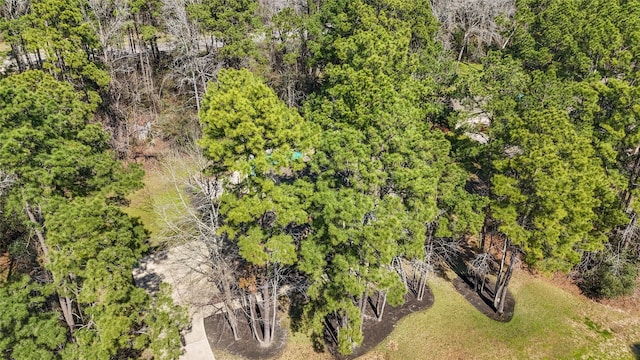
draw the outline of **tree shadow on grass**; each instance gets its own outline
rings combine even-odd
[[[501,315],[494,306],[493,301],[494,295],[492,289],[495,285],[488,281],[483,290],[479,292],[475,290],[475,284],[468,274],[468,268],[464,259],[469,259],[474,255],[469,251],[463,251],[459,256],[449,260],[449,267],[455,272],[457,277],[451,281],[457,292],[461,295],[472,305],[479,311],[488,317],[496,321],[505,322],[509,322],[513,316],[515,308],[515,299],[509,290],[507,294],[505,301],[504,311]]]

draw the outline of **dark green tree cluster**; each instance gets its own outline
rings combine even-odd
[[[636,284],[640,254],[638,184],[640,173],[640,89],[638,82],[640,51],[640,3],[635,0],[525,0],[492,2],[364,0],[272,1],[238,0],[115,0],[111,1],[7,0],[0,2],[0,33],[15,67],[4,69],[0,85],[0,254],[8,252],[10,261],[0,301],[11,305],[0,323],[4,335],[13,323],[16,329],[0,341],[0,351],[9,358],[97,358],[132,357],[149,348],[159,357],[176,357],[179,319],[171,317],[167,293],[153,299],[132,284],[130,273],[137,260],[147,251],[146,234],[140,223],[119,210],[125,195],[141,186],[141,172],[115,160],[112,148],[124,155],[130,142],[128,126],[152,119],[166,122],[164,137],[183,144],[196,133],[209,163],[205,173],[210,189],[190,194],[192,202],[206,198],[209,208],[193,212],[209,225],[205,235],[230,326],[238,338],[236,307],[240,307],[261,346],[270,346],[276,337],[279,300],[284,291],[303,293],[302,323],[319,341],[329,336],[343,355],[352,352],[363,340],[362,327],[368,311],[381,320],[386,305],[399,306],[410,292],[422,299],[427,273],[464,239],[477,236],[481,243],[469,269],[482,293],[486,287],[498,314],[503,311],[509,281],[519,259],[537,271],[573,271],[586,294],[611,297],[629,293]],[[201,123],[186,136],[181,129],[198,114]],[[97,112],[110,134],[93,122]],[[487,275],[493,271],[497,281],[488,287]]]
[[[512,44],[500,56],[511,57],[518,72],[529,78],[516,87],[506,87],[512,94],[505,94],[521,114],[537,108],[533,119],[521,118],[525,125],[514,124],[515,129],[549,122],[556,135],[549,139],[557,149],[550,153],[539,137],[536,141],[541,158],[534,160],[538,166],[553,160],[561,166],[554,171],[547,166],[530,168],[538,171],[542,170],[569,186],[563,191],[556,185],[545,188],[559,196],[554,205],[552,193],[540,198],[549,203],[545,207],[553,212],[547,215],[553,223],[541,222],[537,225],[546,227],[557,234],[546,234],[535,242],[544,245],[545,250],[537,256],[542,267],[568,269],[576,265],[585,291],[594,296],[615,296],[627,293],[633,289],[633,281],[623,280],[619,282],[609,280],[634,278],[637,274],[636,202],[638,145],[637,124],[639,106],[637,97],[638,55],[637,37],[639,33],[638,4],[633,1],[563,1],[526,1],[519,3],[515,19],[517,27]],[[515,211],[522,226],[532,219],[527,213],[533,209],[536,216],[547,210],[532,208],[525,213]],[[566,253],[557,260],[546,260],[557,256],[552,249],[565,242]],[[531,198],[522,198],[520,208],[531,205]],[[545,180],[539,175],[535,180],[542,185]],[[571,166],[577,159],[583,164],[578,167]],[[535,133],[544,134],[547,130],[536,129]],[[522,174],[516,169],[508,168],[513,173]],[[499,138],[509,138],[501,134]]]
[[[0,239],[3,252],[8,249],[9,271],[3,282],[1,302],[6,302],[11,310],[2,314],[2,354],[8,358],[86,358],[107,359],[120,356],[135,356],[157,340],[170,337],[169,347],[157,350],[158,357],[167,351],[173,358],[179,349],[179,336],[170,328],[182,326],[179,318],[158,325],[152,316],[152,300],[146,292],[134,285],[132,275],[134,265],[146,250],[147,233],[138,221],[125,214],[119,207],[127,193],[141,186],[142,171],[135,167],[123,167],[109,149],[109,135],[90,121],[97,104],[89,103],[70,85],[40,71],[29,71],[0,80],[0,171],[5,179],[1,198],[2,220],[18,230],[4,233]],[[162,333],[147,335],[149,326],[163,327]]]
[[[439,238],[452,238],[479,231],[483,221],[481,198],[465,191],[466,174],[449,156],[450,146],[441,131],[433,128],[433,122],[445,106],[437,95],[436,81],[419,63],[439,49],[436,43],[421,46],[428,34],[415,34],[411,31],[416,9],[384,4],[390,10],[380,11],[366,2],[344,2],[353,12],[353,18],[344,21],[359,25],[352,33],[333,42],[335,59],[316,59],[323,68],[322,87],[304,106],[304,121],[294,109],[285,107],[266,86],[245,71],[220,73],[217,83],[211,84],[204,101],[201,116],[205,154],[212,160],[211,171],[237,180],[227,180],[221,200],[221,211],[225,220],[220,232],[237,244],[239,256],[259,275],[239,279],[249,289],[262,289],[262,301],[274,297],[267,291],[269,282],[278,282],[276,266],[288,266],[303,273],[308,283],[305,319],[313,334],[321,339],[329,322],[336,330],[334,334],[341,353],[349,353],[362,342],[362,325],[369,299],[377,297],[376,316],[381,320],[386,302],[394,306],[402,304],[409,285],[403,270],[403,260],[424,260],[426,224]],[[309,230],[303,237],[290,230],[307,226]],[[269,315],[267,308],[261,307],[261,316]],[[327,16],[328,6],[319,15]],[[433,21],[429,13],[423,21]],[[336,35],[324,32],[323,38]]]
[[[240,248],[248,244],[237,234],[251,230],[245,223],[251,219],[264,228],[264,217],[271,218],[269,234],[283,234],[297,252],[290,264],[303,273],[307,283],[305,317],[311,332],[321,338],[330,327],[341,353],[350,353],[362,340],[362,326],[366,308],[378,298],[374,313],[381,319],[385,303],[400,305],[411,286],[401,264],[424,264],[430,258],[429,249],[437,239],[457,239],[472,233],[499,239],[501,259],[487,260],[499,267],[493,295],[495,309],[502,313],[508,284],[518,259],[539,271],[577,271],[586,292],[598,296],[611,296],[628,292],[637,274],[637,235],[635,201],[638,160],[635,39],[638,30],[633,2],[519,1],[514,17],[500,19],[504,44],[484,57],[481,71],[466,67],[454,74],[451,58],[435,40],[438,26],[426,3],[400,3],[388,1],[327,1],[307,5],[306,13],[287,9],[273,18],[273,53],[294,75],[288,75],[299,87],[277,92],[290,105],[299,104],[306,123],[322,130],[303,154],[306,160],[291,170],[286,157],[273,161],[282,172],[266,167],[277,187],[301,186],[304,190],[289,188],[290,202],[302,211],[295,220],[271,203],[269,191],[261,189],[261,200],[246,208],[223,197],[223,207],[233,215],[220,231],[235,238]],[[233,105],[222,114],[200,113],[205,126],[204,139],[215,168],[224,161],[234,161],[217,173],[239,172],[240,184],[257,176],[277,147],[253,148],[256,131],[266,140],[277,130],[236,122],[233,132],[211,134],[213,123],[230,115],[241,119],[256,111],[240,114],[241,105]],[[480,126],[450,103],[481,111],[490,123]],[[289,226],[302,226],[307,215],[309,230],[301,240],[286,232]],[[468,140],[468,132],[481,132],[482,142]],[[231,206],[240,209],[244,222],[237,222]],[[242,149],[253,149],[238,158],[231,156]],[[240,257],[257,256],[240,251]],[[254,193],[244,189],[239,197]]]

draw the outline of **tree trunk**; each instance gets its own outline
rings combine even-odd
[[[363,326],[365,318],[365,309],[368,298],[368,292],[366,288],[364,292],[358,301],[358,305],[360,312],[360,316],[361,320],[360,323],[360,330],[362,333],[363,329]]]
[[[45,241],[44,235],[38,227],[40,225],[32,211],[30,206],[28,202],[25,202],[25,209],[30,221],[34,223],[34,230],[42,251],[45,263],[49,263],[49,251]],[[58,298],[65,321],[70,330],[71,334],[75,329],[75,322],[73,317],[72,306],[72,301],[68,297],[64,297],[58,294]],[[49,274],[48,270],[46,274]]]
[[[502,254],[500,266],[498,272],[497,271],[496,282],[494,292],[494,299],[497,299],[497,293],[499,289],[501,281],[502,274],[504,269],[504,264],[505,262],[507,249],[508,241],[506,238],[504,241],[503,253]],[[496,305],[496,300],[494,300],[494,308]]]
[[[400,276],[402,281],[405,286],[405,289],[408,290],[409,288],[406,273],[405,273],[401,258],[396,256],[393,260],[393,265],[396,270]]]
[[[633,189],[638,178],[640,174],[640,154],[636,154],[636,159],[634,160],[634,164],[632,168],[632,171],[629,177],[628,182],[628,187],[626,191],[625,198],[624,197],[625,208],[628,208],[631,202],[632,198],[632,193],[631,189]]]
[[[426,288],[426,283],[427,275],[425,269],[421,269],[419,273],[418,283],[417,290],[417,299],[418,301],[422,301]]]
[[[517,254],[515,251],[512,251],[510,259],[510,263],[503,281],[502,290],[500,295],[499,305],[496,311],[500,314],[503,314],[504,310],[504,306],[506,301],[506,297],[508,292],[508,287],[515,265]],[[498,295],[497,293],[496,299]]]
[[[377,321],[382,321],[382,316],[383,318],[384,311],[386,304],[387,296],[387,292],[383,291],[378,291],[378,297],[376,303],[376,311]]]
[[[229,276],[223,275],[221,280],[224,293],[224,305],[226,309],[226,317],[228,321],[232,331],[234,338],[236,341],[240,339],[238,332],[238,322],[237,317],[235,313],[235,309],[233,307],[233,299],[231,291],[230,281]]]
[[[265,278],[262,288],[262,300],[260,308],[262,313],[260,314],[262,321],[263,333],[261,346],[267,347],[271,344],[272,338],[271,306],[272,298],[270,291],[269,281]]]
[[[258,316],[256,312],[256,294],[248,294],[250,318],[249,321],[255,338],[262,348],[264,342],[260,332],[258,328],[257,323]]]
[[[10,43],[11,49],[11,53],[12,53],[18,67],[18,71],[20,72],[24,72],[26,70],[26,66],[23,61],[22,57],[22,53],[20,50],[18,45],[12,42]]]

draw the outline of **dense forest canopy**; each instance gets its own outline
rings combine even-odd
[[[633,0],[307,0],[269,1],[231,0],[0,0],[0,38],[4,60],[0,73],[0,255],[7,265],[0,266],[0,303],[7,304],[0,318],[0,352],[4,358],[176,358],[180,352],[180,330],[186,325],[183,312],[170,302],[168,289],[152,295],[135,285],[131,273],[141,257],[156,250],[141,222],[123,212],[129,194],[142,187],[143,170],[132,160],[162,157],[170,149],[185,152],[202,149],[203,164],[185,192],[184,222],[170,226],[171,238],[204,244],[208,252],[206,269],[219,294],[217,299],[236,338],[239,320],[247,319],[260,346],[270,347],[277,336],[278,306],[283,294],[295,294],[302,313],[295,326],[306,329],[319,343],[331,337],[340,353],[349,354],[363,342],[364,308],[375,302],[376,317],[381,320],[386,305],[400,306],[411,293],[420,301],[432,271],[449,266],[463,247],[477,256],[469,265],[479,285],[494,275],[493,305],[502,314],[511,273],[519,260],[535,271],[568,271],[587,296],[612,297],[630,293],[637,282],[640,255],[638,181],[640,174],[640,2]]]

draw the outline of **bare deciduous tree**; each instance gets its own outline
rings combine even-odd
[[[460,253],[460,242],[450,238],[442,238],[434,236],[436,227],[436,223],[427,224],[427,237],[424,249],[424,258],[416,259],[411,260],[411,276],[410,287],[419,301],[423,300],[424,295],[426,291],[426,282],[429,277],[437,266],[447,264],[453,263]]]
[[[490,273],[491,269],[491,264],[493,263],[493,259],[490,254],[485,252],[485,253],[476,254],[473,260],[469,266],[469,273],[474,277],[475,291],[481,294],[484,290],[486,283],[486,276]]]
[[[205,39],[200,32],[197,22],[188,12],[188,7],[199,4],[201,0],[165,0],[162,9],[167,33],[171,36],[171,48],[174,56],[170,74],[175,81],[179,89],[188,89],[192,93],[196,108],[199,112],[201,99],[206,87],[206,83],[215,75],[222,65],[216,61],[215,52],[218,48],[207,46]]]
[[[217,178],[204,176],[202,171],[207,165],[199,150],[193,150],[190,155],[169,157],[164,160],[164,173],[169,179],[175,190],[175,197],[163,204],[155,206],[155,211],[163,221],[164,231],[163,241],[169,246],[182,245],[185,253],[184,265],[191,271],[205,277],[209,283],[214,284],[216,291],[213,298],[204,300],[219,308],[221,313],[226,317],[235,339],[239,340],[238,325],[239,321],[236,312],[240,305],[239,300],[240,290],[237,284],[239,261],[237,250],[227,239],[218,234],[221,220],[219,208],[220,206],[219,197],[222,191],[222,184]]]
[[[441,24],[440,37],[446,49],[458,52],[458,62],[460,62],[465,51],[472,60],[477,60],[484,52],[487,46],[496,45],[504,49],[509,39],[509,35],[505,36],[505,27],[503,21],[511,18],[515,13],[515,0],[430,0],[431,7],[434,15]]]

